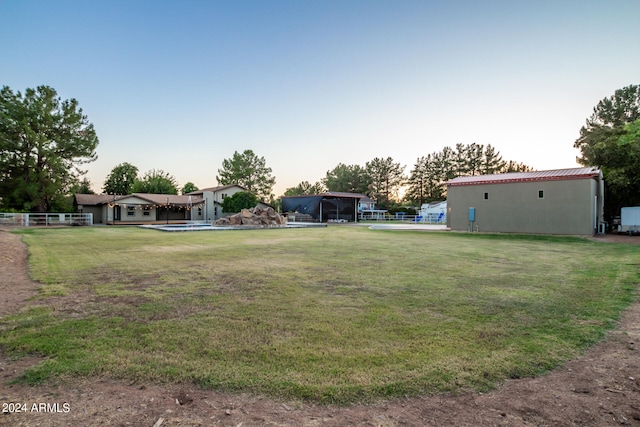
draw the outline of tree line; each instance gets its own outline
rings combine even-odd
[[[610,97],[603,99],[594,107],[592,115],[586,120],[586,124],[580,129],[580,135],[573,145],[582,153],[576,160],[584,166],[597,166],[602,170],[605,184],[605,216],[610,222],[615,216],[620,214],[620,208],[627,206],[640,206],[640,85],[631,85],[618,90]]]
[[[235,152],[231,158],[223,160],[222,167],[218,171],[216,178],[218,185],[226,185],[235,184],[240,185],[261,199],[268,200],[271,196],[271,191],[275,183],[271,168],[267,167],[265,158],[257,156],[252,150],[246,150],[241,153]],[[122,195],[133,193],[178,194],[178,185],[176,179],[169,173],[159,169],[152,169],[140,177],[138,167],[126,162],[114,167],[106,178],[104,183],[103,190],[105,194]],[[180,190],[181,194],[186,194],[199,190],[192,182],[188,182]]]
[[[367,195],[377,202],[379,206],[387,209],[394,203],[403,202],[416,205],[446,198],[446,181],[461,176],[528,171],[533,169],[523,163],[503,160],[499,152],[492,145],[472,144],[458,144],[453,148],[446,146],[442,150],[418,158],[407,176],[405,173],[406,167],[390,158],[375,158],[362,166],[339,163],[334,169],[327,171],[325,178],[313,184],[305,181],[284,191],[286,196],[290,196],[321,193],[325,191],[340,192],[353,192]],[[403,187],[407,187],[403,200],[399,200],[399,192]]]
[[[5,85],[0,91],[0,211],[67,211],[71,209],[70,194],[92,192],[91,183],[86,179],[84,167],[97,159],[96,149],[100,141],[94,128],[75,99],[62,100],[53,88],[46,85],[16,93]],[[370,196],[383,208],[399,201],[399,189],[406,188],[404,201],[416,205],[446,197],[445,182],[459,176],[525,171],[531,170],[530,166],[513,161],[504,161],[494,146],[474,144],[459,144],[419,157],[409,172],[405,174],[406,167],[390,158],[374,158],[363,166],[340,164],[327,172],[324,178],[314,183],[304,181],[286,190],[285,195],[317,194],[326,191],[362,193]],[[624,206],[640,205],[640,85],[631,85],[616,91],[613,96],[603,99],[597,104],[574,144],[581,154],[577,159],[581,165],[601,168],[605,179],[605,213],[610,218]],[[275,179],[264,158],[257,155],[251,150],[244,150],[223,161],[216,177],[219,185],[239,184],[265,201],[274,202],[273,188]],[[114,167],[101,189],[107,194],[128,194],[134,192],[178,194],[176,179],[165,171],[153,169],[140,176],[137,167],[125,162]],[[180,189],[183,194],[198,190],[194,183],[187,183]]]

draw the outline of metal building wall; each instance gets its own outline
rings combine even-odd
[[[473,225],[473,231],[573,235],[590,235],[595,234],[603,202],[598,180],[591,178],[547,181],[519,182],[450,186],[447,191],[448,215],[448,225],[453,230],[468,231]],[[472,225],[469,221],[469,207],[475,207],[475,221]]]

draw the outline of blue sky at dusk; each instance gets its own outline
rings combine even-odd
[[[126,160],[144,172],[155,167],[171,173],[181,186],[190,180],[201,188],[216,185],[215,177],[224,159],[248,148],[266,159],[276,178],[275,196],[304,180],[315,182],[339,163],[363,165],[375,157],[391,157],[411,169],[417,158],[459,143],[493,144],[507,160],[521,161],[539,170],[576,166],[573,142],[596,103],[624,86],[640,83],[640,0],[438,1],[423,0],[265,1],[76,1],[0,0],[0,83],[18,91],[44,84],[55,88],[62,98],[76,98],[99,134],[98,161],[87,165],[89,179],[98,193],[110,169]]]

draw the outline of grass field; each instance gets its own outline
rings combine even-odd
[[[585,348],[603,338],[635,296],[639,273],[640,246],[597,243],[581,238],[388,231],[372,231],[362,227],[336,226],[320,229],[283,229],[181,233],[167,233],[136,228],[94,227],[49,230],[31,229],[20,232],[30,251],[30,274],[42,284],[41,293],[26,309],[0,322],[0,349],[16,358],[30,353],[46,356],[44,361],[28,371],[23,380],[32,384],[68,375],[104,375],[139,382],[193,382],[202,387],[321,402],[344,403],[399,396],[490,389],[505,379],[538,375],[580,354]]]

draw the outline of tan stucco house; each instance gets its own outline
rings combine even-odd
[[[604,186],[602,173],[597,167],[580,168],[459,177],[447,182],[447,224],[452,230],[469,231],[546,234],[575,235],[592,235],[604,231],[603,213],[604,199]]]

